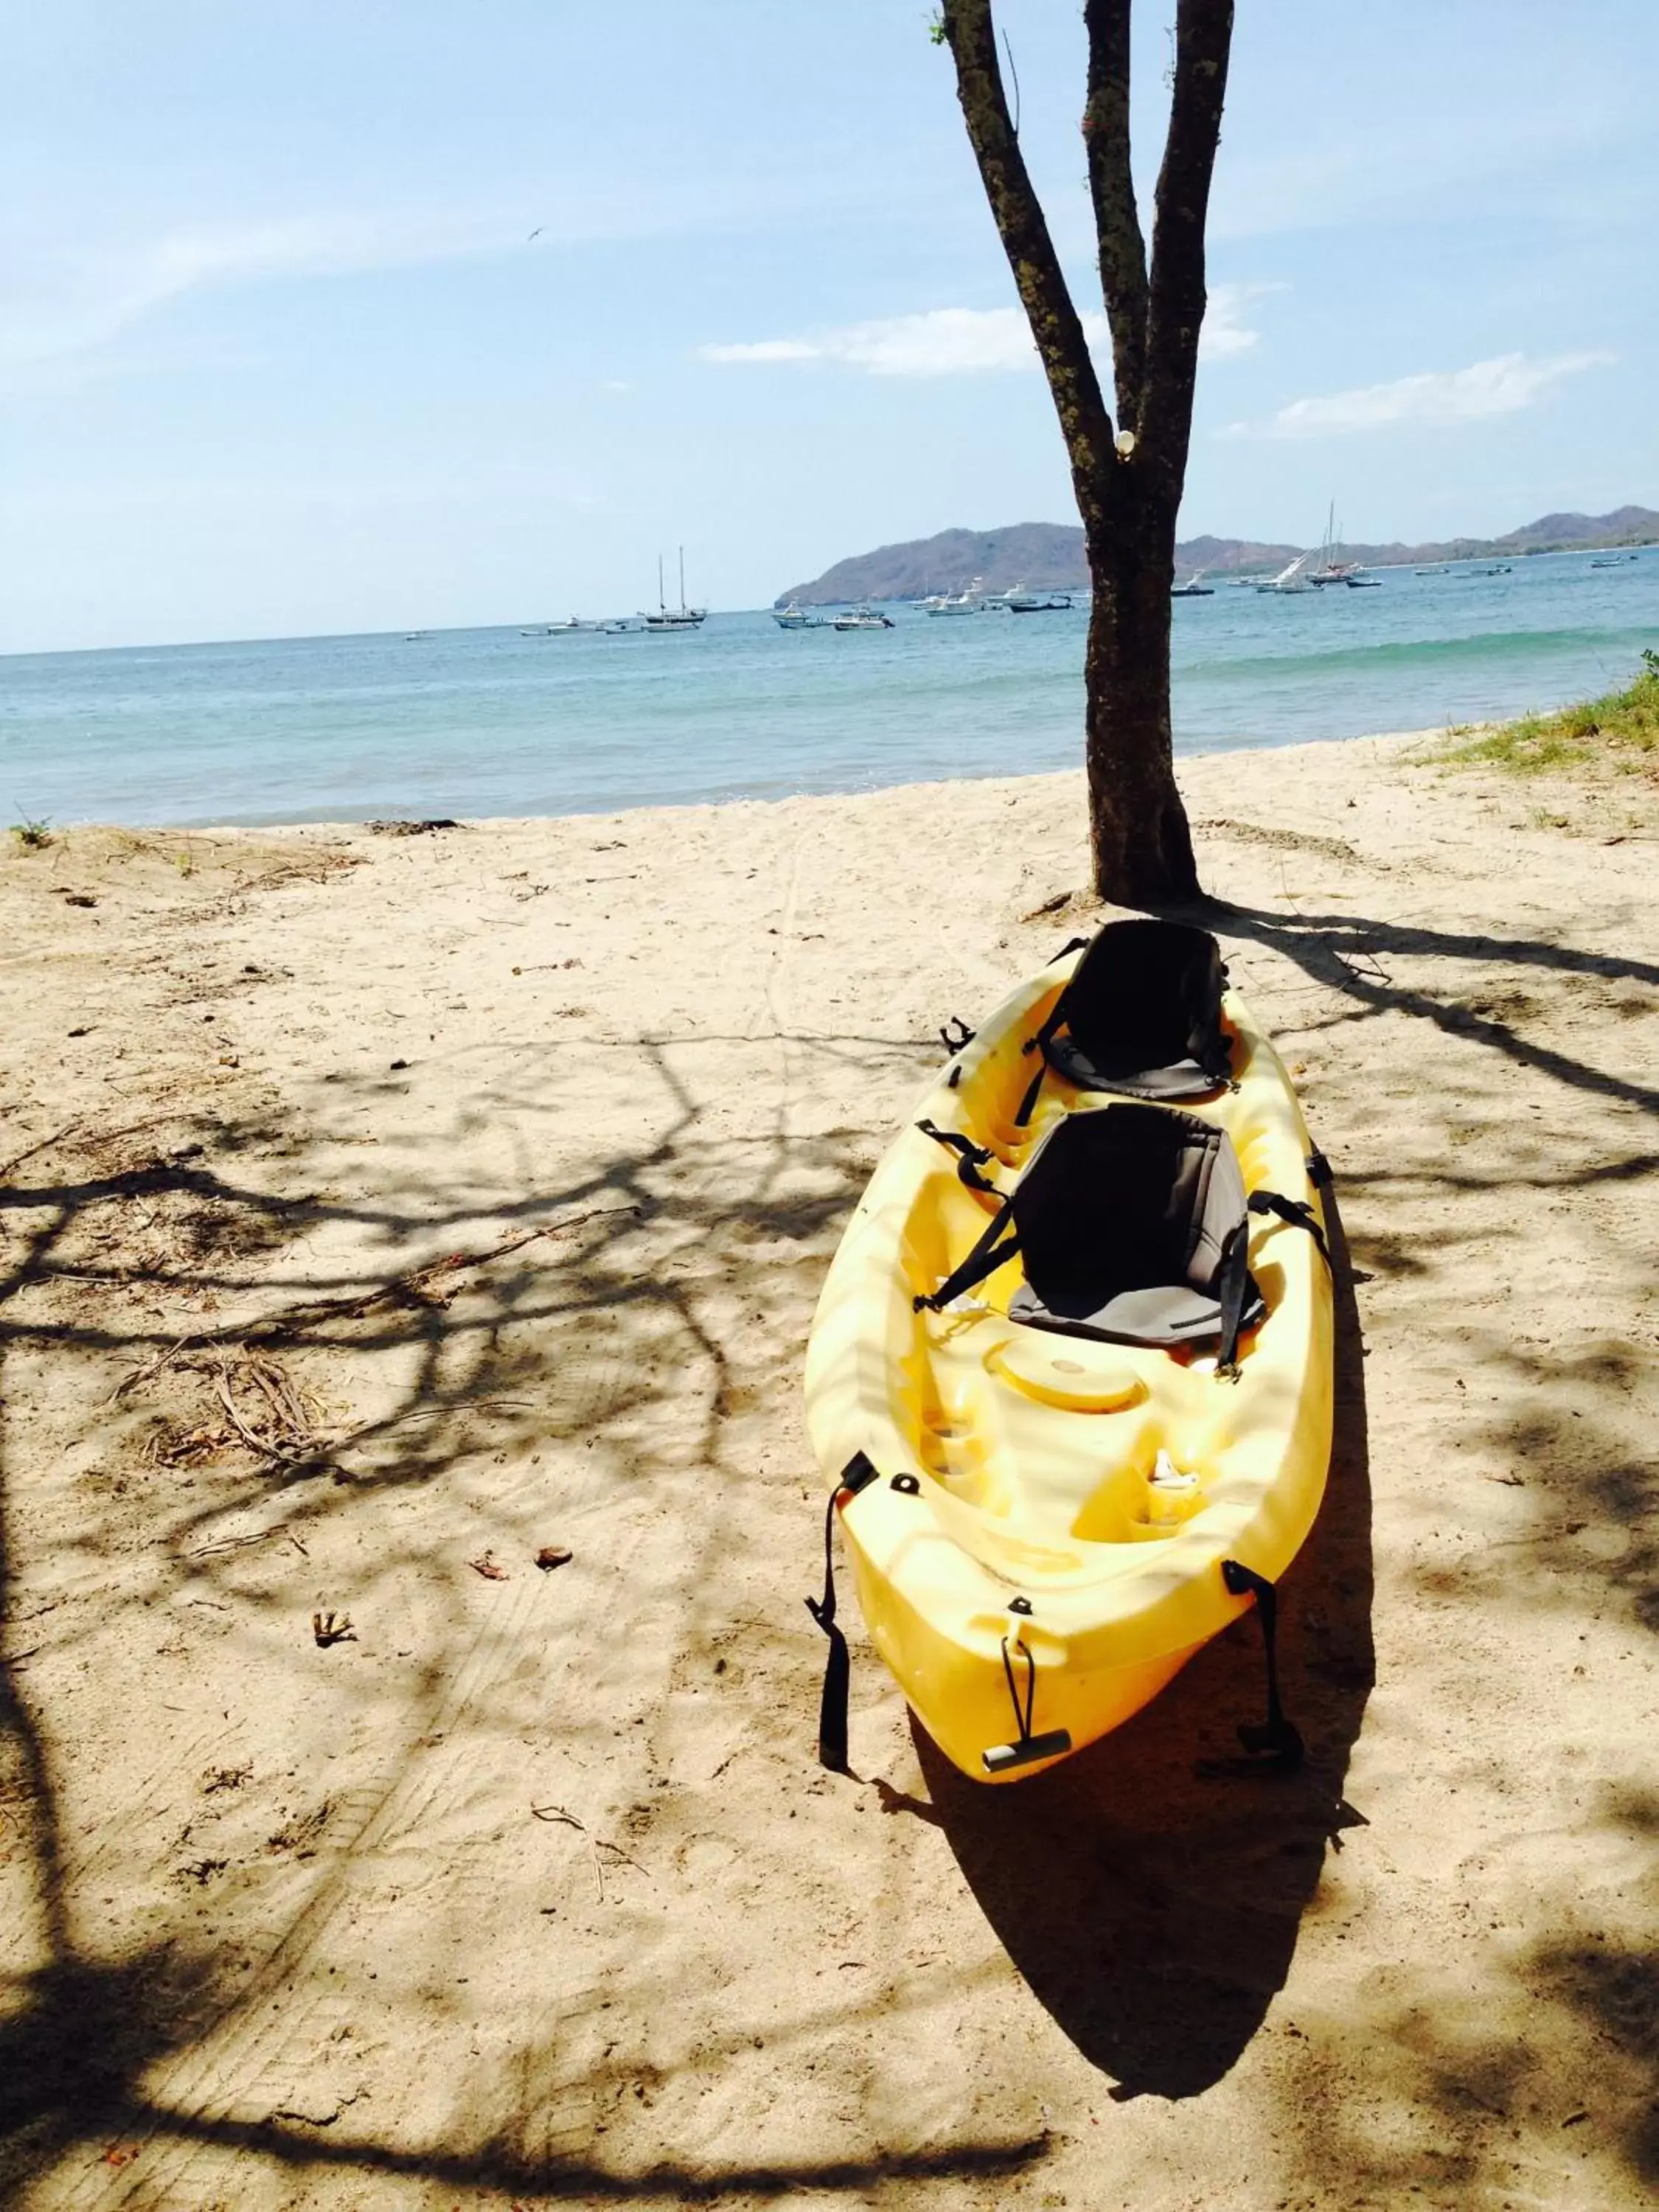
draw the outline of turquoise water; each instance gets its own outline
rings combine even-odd
[[[517,628],[0,658],[0,806],[6,819],[105,820],[180,825],[436,815],[473,817],[557,814],[1060,769],[1079,760],[1085,611],[938,621],[900,607],[890,632],[780,631],[767,613],[715,615],[693,634],[524,637]],[[1595,568],[1586,556],[1521,559],[1506,575],[1382,570],[1379,589],[1272,596],[1222,584],[1212,597],[1174,604],[1174,714],[1178,751],[1218,751],[1435,726],[1563,703],[1629,679],[1644,646],[1659,645],[1659,548],[1615,568]]]

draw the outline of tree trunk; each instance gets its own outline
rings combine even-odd
[[[1170,120],[1157,190],[1152,252],[1149,268],[1133,191],[1129,139],[1131,0],[1084,0],[1090,59],[1083,128],[1114,361],[1121,449],[1020,147],[1002,82],[991,0],[942,0],[934,35],[951,51],[965,124],[990,206],[1048,379],[1064,437],[1089,553],[1094,594],[1085,662],[1085,738],[1093,888],[1103,899],[1145,908],[1179,904],[1200,895],[1189,834],[1173,773],[1169,657],[1175,535],[1188,447],[1199,339],[1206,306],[1204,229],[1226,81],[1234,0],[1176,0]]]
[[[1130,497],[1119,501],[1118,528],[1088,544],[1093,595],[1085,656],[1085,760],[1090,813],[1091,876],[1097,896],[1121,905],[1154,908],[1186,902],[1201,895],[1188,827],[1174,776],[1170,691],[1170,589],[1173,580],[1174,517],[1164,519]]]

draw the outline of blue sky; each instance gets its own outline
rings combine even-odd
[[[497,622],[631,610],[653,597],[657,550],[685,544],[693,598],[753,606],[848,552],[953,526],[1074,519],[1058,434],[963,136],[948,58],[927,40],[928,0],[846,0],[827,11],[745,0],[118,0],[0,3],[0,523],[6,554],[0,650]],[[1356,538],[1500,531],[1553,507],[1659,502],[1656,388],[1659,9],[1650,0],[1403,0],[1359,10],[1324,0],[1241,0],[1211,228],[1212,313],[1182,530],[1310,540],[1332,500]],[[1080,146],[1081,9],[1063,0],[1003,0],[1021,88],[1022,135],[1080,304],[1097,307]],[[1162,135],[1168,1],[1137,15],[1137,158],[1149,193]]]

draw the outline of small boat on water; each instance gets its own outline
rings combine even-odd
[[[600,626],[597,623],[582,620],[574,614],[562,622],[522,629],[518,633],[524,637],[548,637],[592,631]]]
[[[658,612],[643,611],[641,618],[645,630],[655,634],[692,631],[699,628],[706,618],[708,609],[690,607],[685,600],[684,550],[683,546],[679,550],[679,605],[675,608],[667,607],[664,595],[662,557],[659,561],[659,601]]]
[[[801,607],[797,601],[792,600],[785,608],[773,610],[774,620],[781,629],[798,630],[825,626],[823,618],[811,614]]]
[[[957,594],[937,594],[922,601],[923,611],[931,617],[960,617],[985,611],[988,603],[983,589],[983,578],[975,577],[970,580]]]
[[[1194,572],[1186,583],[1173,586],[1170,595],[1172,599],[1184,599],[1214,595],[1214,587],[1204,584],[1202,579],[1207,571],[1200,569]]]
[[[838,631],[892,629],[895,626],[892,618],[864,605],[844,611],[834,617],[833,627]]]
[[[1381,579],[1356,573],[1346,576],[1343,580],[1348,589],[1381,588]]]
[[[1477,577],[1491,577],[1511,573],[1511,563],[1500,563],[1489,566],[1471,568],[1466,573]]]
[[[1328,515],[1327,530],[1317,564],[1309,571],[1309,582],[1316,587],[1350,582],[1361,573],[1361,563],[1340,558],[1340,538],[1335,529],[1334,501]]]
[[[1017,590],[1004,595],[1003,603],[1011,613],[1019,614],[1072,610],[1073,604],[1072,597],[1066,592],[1036,592]]]
[[[1637,556],[1633,553],[1593,558],[1591,563],[1592,568],[1604,568],[1625,565],[1636,561]]]
[[[1273,578],[1255,586],[1258,592],[1279,594],[1302,592],[1312,588],[1307,569],[1315,556],[1311,550],[1299,555]]]

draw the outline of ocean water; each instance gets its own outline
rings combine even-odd
[[[916,781],[1056,769],[1079,761],[1085,611],[938,620],[901,606],[890,632],[780,631],[767,612],[712,616],[696,633],[525,636],[519,628],[0,657],[0,818],[191,824],[358,819],[383,816],[522,816],[876,787]],[[1178,752],[1210,752],[1437,726],[1558,705],[1629,680],[1644,646],[1659,645],[1659,548],[1601,569],[1585,555],[1518,559],[1506,575],[1465,564],[1430,574],[1383,569],[1378,589],[1272,596],[1231,585],[1173,606],[1174,717]]]

